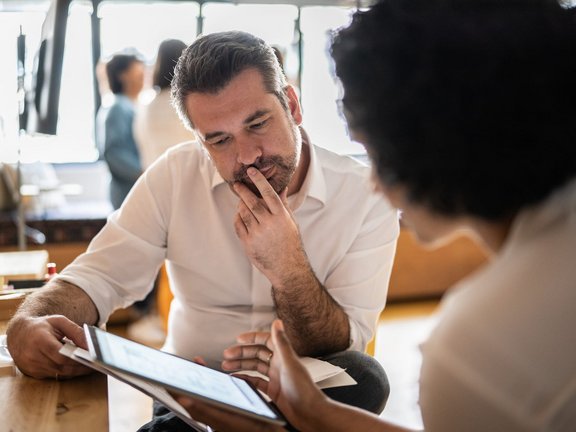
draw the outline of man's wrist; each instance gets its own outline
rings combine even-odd
[[[17,342],[17,339],[22,336],[21,332],[28,318],[23,314],[19,314],[12,317],[8,323],[6,329],[6,342],[8,350],[15,359],[19,354],[19,350],[18,348],[22,345],[21,341]]]
[[[269,279],[273,287],[278,290],[295,289],[299,287],[306,287],[312,284],[316,283],[316,277],[305,255],[300,259],[295,259],[288,265],[271,275],[270,275]]]

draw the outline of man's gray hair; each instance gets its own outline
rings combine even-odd
[[[261,73],[266,91],[276,95],[284,109],[288,110],[288,100],[285,90],[287,86],[286,79],[271,46],[262,40],[248,33],[237,31],[228,31],[201,36],[187,48],[183,52],[175,68],[171,86],[172,103],[181,119],[188,128],[195,129],[192,120],[188,114],[185,103],[186,97],[192,93],[208,93],[215,94],[222,90],[233,79],[242,72],[250,68],[255,68]]]

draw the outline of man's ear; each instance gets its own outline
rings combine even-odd
[[[287,85],[284,90],[288,99],[288,108],[292,117],[297,125],[301,125],[302,121],[302,112],[298,96],[295,89],[292,85]]]

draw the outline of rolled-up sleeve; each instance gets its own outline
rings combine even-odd
[[[95,304],[99,313],[99,324],[104,324],[115,309],[126,307],[135,302],[143,299],[152,288],[156,276],[166,256],[166,222],[159,207],[157,196],[151,184],[150,176],[169,179],[168,175],[147,172],[136,184],[122,207],[110,216],[105,226],[92,241],[84,254],[78,257],[59,274],[58,278],[78,286],[88,294]],[[165,192],[161,197],[167,200]]]
[[[394,259],[397,240],[399,233],[398,213],[383,200],[379,200],[372,208],[352,245],[339,264],[331,273],[326,283],[332,296],[337,300],[349,317],[350,331],[350,344],[349,349],[363,351],[374,334],[374,329],[381,313],[385,307],[390,277]]]

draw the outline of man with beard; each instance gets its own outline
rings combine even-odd
[[[312,145],[300,125],[303,116],[295,90],[288,85],[270,46],[254,36],[240,32],[224,32],[201,37],[185,50],[175,69],[172,90],[173,102],[181,118],[196,134],[200,144],[185,143],[170,149],[142,176],[119,211],[115,212],[85,252],[37,294],[27,300],[11,322],[8,341],[13,357],[23,372],[35,377],[73,376],[87,371],[57,353],[64,335],[84,346],[80,323],[104,324],[113,310],[144,298],[165,259],[174,297],[171,305],[168,336],[163,349],[188,359],[201,357],[208,366],[219,369],[224,349],[235,343],[236,335],[248,332],[239,343],[268,332],[275,316],[284,320],[287,332],[299,355],[319,357],[347,369],[359,385],[326,390],[331,397],[378,413],[383,409],[389,390],[384,372],[376,361],[363,353],[384,303],[398,232],[397,214],[373,190],[367,166]],[[241,345],[241,357],[268,360],[272,353],[265,348],[256,350]]]

